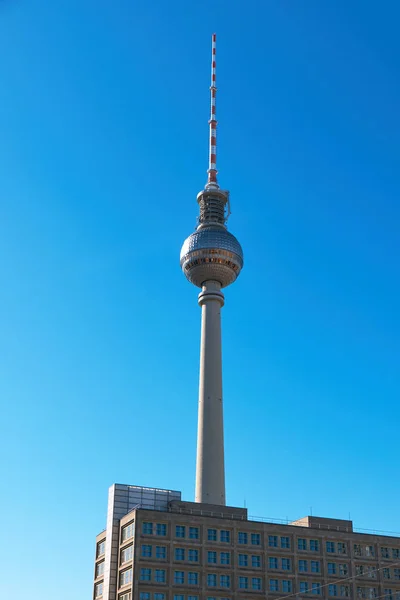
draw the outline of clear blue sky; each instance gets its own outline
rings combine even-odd
[[[219,169],[221,186],[231,190],[232,214],[229,226],[244,246],[246,264],[239,281],[227,291],[223,319],[227,491],[229,504],[248,506],[251,515],[292,519],[310,513],[354,520],[357,527],[399,531],[400,305],[399,267],[400,125],[400,7],[398,1],[336,0],[205,1],[3,0],[0,4],[0,278],[1,512],[0,563],[6,576],[0,579],[0,596],[22,600],[29,584],[30,599],[85,600],[90,597],[95,534],[104,528],[108,486],[115,482],[180,489],[186,499],[193,499],[200,315],[196,291],[179,271],[179,246],[194,227],[197,213],[196,195],[206,182],[211,32],[218,34]]]

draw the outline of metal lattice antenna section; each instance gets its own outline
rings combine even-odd
[[[218,189],[219,187],[217,181],[216,154],[216,146],[217,142],[216,137],[217,122],[216,117],[216,90],[217,92],[216,83],[216,35],[215,32],[212,36],[212,51],[211,74],[211,84],[210,88],[211,96],[211,105],[209,125],[209,158],[208,179],[206,189]]]

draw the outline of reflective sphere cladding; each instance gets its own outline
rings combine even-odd
[[[226,287],[236,280],[243,266],[243,251],[237,239],[223,227],[209,227],[194,231],[183,243],[180,256],[180,264],[187,279],[195,285],[201,288],[205,281],[212,280],[219,281],[222,287]]]

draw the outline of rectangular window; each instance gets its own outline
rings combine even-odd
[[[156,546],[156,558],[159,559],[166,559],[167,555],[166,548],[166,546]]]
[[[223,565],[229,565],[230,563],[230,553],[228,552],[221,552],[220,555],[220,564]]]
[[[338,553],[341,554],[347,554],[347,547],[346,543],[342,542],[338,542]]]
[[[368,588],[367,589],[367,596],[369,599],[373,599],[377,597],[377,592],[376,588],[370,587]]]
[[[185,530],[185,526],[183,526],[177,525],[175,531],[175,537],[180,538],[185,538],[186,536]]]
[[[199,573],[197,572],[189,572],[188,575],[188,585],[198,585],[199,583]]]
[[[281,542],[281,548],[289,549],[290,547],[290,538],[286,536],[281,536],[280,540]]]
[[[248,555],[246,554],[239,554],[238,557],[239,562],[239,566],[243,567],[247,567],[248,565]]]
[[[132,560],[133,556],[133,545],[131,545],[126,548],[122,550],[121,551],[121,564],[122,564],[128,561]]]
[[[152,555],[152,546],[150,545],[142,545],[141,550],[141,556],[144,557],[151,557]],[[124,552],[123,550],[121,553],[121,563],[123,562],[122,559],[122,552]]]
[[[217,530],[215,529],[208,529],[208,541],[217,541]]]
[[[184,584],[185,578],[185,573],[182,571],[174,571],[174,583],[177,584]]]
[[[257,555],[252,555],[251,560],[252,558],[252,567],[255,568],[261,568],[261,556]]]
[[[175,548],[175,560],[180,561],[186,560],[185,559],[185,549],[183,548]]]
[[[139,598],[141,599],[139,600],[150,600],[150,593],[148,592],[140,592]],[[121,595],[119,600],[120,600],[125,597]]]
[[[388,568],[383,568],[383,578],[386,579],[390,579],[390,569]]]
[[[240,532],[239,530],[238,535],[238,543],[241,544],[247,544],[248,542],[248,534],[245,532]]]
[[[328,589],[328,595],[331,596],[337,596],[337,585],[335,584],[329,584]]]
[[[298,563],[298,568],[300,572],[307,572],[308,570],[308,561],[306,560],[299,560]]]
[[[244,577],[242,576],[240,577],[239,578],[239,588],[242,589],[248,589],[248,577]]]
[[[353,549],[355,557],[356,556],[360,556],[362,555],[361,548],[360,544],[354,544]]]
[[[207,586],[210,587],[216,587],[217,585],[217,575],[215,574],[208,574],[207,577]]]
[[[158,523],[156,525],[156,534],[160,536],[166,536],[167,532],[167,526],[166,524]]]
[[[392,589],[390,589],[386,588],[385,590],[384,588],[384,596],[385,600],[393,600],[393,598]]]
[[[290,571],[291,569],[291,559],[283,558],[282,561],[282,570],[286,570]]]
[[[197,527],[189,527],[189,539],[199,539],[199,528]]]
[[[348,575],[348,565],[346,564],[339,564],[339,573],[341,576],[345,576]]]
[[[132,568],[130,568],[120,573],[120,580],[119,585],[122,586],[126,585],[132,582]]]
[[[152,535],[153,533],[153,523],[151,522],[143,522],[142,527],[142,533],[145,535]]]
[[[165,600],[165,594],[163,593],[154,593],[153,596],[153,600]]]
[[[398,548],[393,548],[392,551],[392,558],[397,559],[399,559],[400,557],[400,549]]]
[[[217,562],[217,552],[213,551],[208,551],[207,556],[207,562],[212,564],[216,564]]]
[[[103,582],[99,583],[95,586],[95,597],[97,598],[102,596],[103,594]]]
[[[289,580],[282,580],[282,592],[290,593],[292,590],[292,582]]]
[[[165,583],[166,581],[166,571],[162,569],[157,569],[156,568],[155,573],[154,581],[158,583]]]
[[[184,600],[184,595],[176,594],[178,595],[174,595],[174,600]]]
[[[97,544],[96,556],[97,558],[105,554],[105,539]]]
[[[320,573],[320,562],[318,561],[311,561],[311,572],[314,573]]]
[[[226,588],[230,588],[230,576],[228,575],[220,575],[220,587]]]
[[[314,595],[320,595],[321,591],[320,583],[318,582],[312,582],[311,593]]]
[[[300,581],[299,586],[300,593],[305,594],[309,593],[308,592],[308,582],[306,581]]]
[[[147,568],[141,568],[140,573],[140,581],[151,581],[151,569]],[[132,571],[132,569],[129,570]]]
[[[310,551],[318,552],[319,550],[319,540],[310,540]]]
[[[199,596],[197,595],[188,595],[187,598],[187,600],[199,600]]]
[[[328,570],[328,574],[331,575],[335,575],[336,573],[336,563],[334,563],[328,562],[327,564]]]
[[[395,581],[396,580],[400,580],[400,568],[394,568],[393,572],[394,576]]]
[[[329,553],[335,553],[335,542],[329,541],[327,541],[326,544],[326,552]]]
[[[270,579],[269,582],[269,590],[272,592],[278,592],[279,590],[279,583],[277,579]]]
[[[277,547],[278,545],[278,537],[273,535],[269,535],[268,538],[268,543],[269,547]]]
[[[357,597],[360,598],[365,598],[366,596],[366,594],[364,588],[360,587],[357,587]]]
[[[229,543],[230,541],[230,531],[228,530],[221,530],[220,533],[220,541],[222,542]]]
[[[340,596],[345,597],[349,597],[350,595],[350,586],[348,585],[341,585],[340,588]]]
[[[121,541],[123,542],[133,537],[134,531],[134,524],[133,522],[123,527],[121,531]]]
[[[381,557],[384,558],[390,558],[389,552],[389,548],[387,547],[381,547]]]
[[[374,557],[375,555],[375,551],[373,546],[371,545],[367,545],[365,549],[365,553],[367,557]]]
[[[303,538],[298,538],[297,542],[298,544],[298,550],[303,551],[307,550],[307,540]]]
[[[375,567],[371,566],[368,566],[367,569],[367,574],[368,578],[371,578],[376,579],[377,575],[377,571]],[[390,572],[389,575],[390,577]]]
[[[261,535],[258,533],[252,533],[251,536],[251,544],[254,545],[260,545],[261,543]]]
[[[257,577],[253,577],[252,580],[252,589],[255,590],[261,590],[261,578]]]
[[[96,567],[96,579],[104,574],[104,569],[105,563],[103,560],[102,562],[97,564]]]
[[[131,600],[131,593],[129,592],[122,594],[118,597],[118,600]],[[149,600],[149,598],[145,598],[142,600]],[[147,595],[150,597],[150,594]]]
[[[191,562],[198,562],[199,558],[199,553],[197,549],[189,549],[188,552],[188,560]]]
[[[269,569],[277,569],[278,567],[278,559],[275,557],[269,557]]]

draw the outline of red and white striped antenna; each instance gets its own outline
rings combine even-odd
[[[216,90],[217,92],[216,83],[216,35],[215,32],[212,36],[212,52],[211,75],[211,84],[210,88],[211,96],[211,105],[209,125],[209,160],[208,177],[206,189],[213,188],[219,188],[217,181],[216,154],[216,146],[217,142],[216,135],[217,122],[216,117]]]

